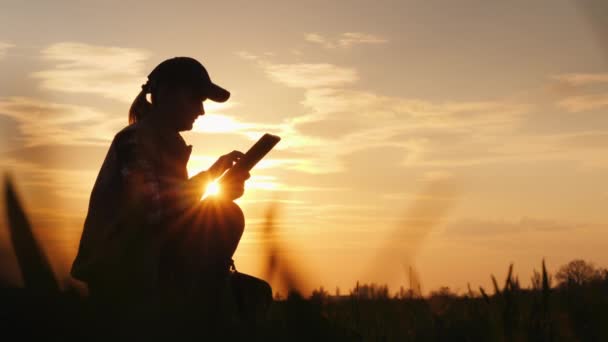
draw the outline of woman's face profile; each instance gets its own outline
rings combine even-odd
[[[158,104],[161,110],[163,115],[167,115],[169,119],[168,122],[172,124],[177,131],[185,131],[193,129],[193,124],[197,117],[204,114],[203,101],[206,99],[188,87],[174,87],[172,88],[166,88],[159,92]]]

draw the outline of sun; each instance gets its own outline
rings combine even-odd
[[[214,182],[209,183],[206,188],[203,195],[203,199],[210,196],[214,196],[219,194],[221,189],[221,188],[218,182],[216,181],[212,181]]]

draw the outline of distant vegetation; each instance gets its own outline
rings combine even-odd
[[[506,279],[501,283],[492,275],[493,289],[488,290],[481,287],[474,291],[470,286],[466,294],[457,295],[444,286],[424,298],[413,295],[414,291],[400,289],[397,293],[390,294],[386,285],[368,284],[358,284],[345,296],[331,295],[321,288],[314,291],[308,303],[333,326],[353,332],[363,340],[416,341],[581,341],[608,341],[608,271],[581,260],[574,260],[560,268],[554,277],[548,273],[543,262],[541,270],[533,273],[531,288],[521,288],[511,265]],[[282,312],[276,317],[289,317],[286,309],[290,306],[290,298],[277,304],[275,310]]]
[[[248,339],[312,341],[319,340],[344,341],[608,341],[608,272],[579,259],[563,266],[553,277],[544,268],[535,274],[531,288],[521,288],[512,273],[502,282],[495,280],[493,290],[469,288],[468,293],[457,295],[444,286],[425,297],[414,296],[412,291],[402,289],[395,293],[390,293],[385,285],[371,284],[358,284],[345,295],[330,294],[322,288],[315,290],[309,298],[304,298],[294,291],[281,299],[275,299],[265,317],[254,326],[242,322],[225,331],[222,336]],[[0,292],[0,319],[4,331],[18,332],[23,337],[55,337],[89,339],[100,333],[99,327],[104,324],[90,319],[87,300],[73,291],[43,295],[23,289],[3,288]],[[199,330],[202,340],[206,328],[203,322],[194,323],[197,313],[191,312],[189,318],[193,326],[175,331],[173,337]],[[138,332],[140,337],[147,336],[145,332]],[[552,277],[556,281],[551,287]]]

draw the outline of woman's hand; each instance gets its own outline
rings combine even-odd
[[[235,150],[231,152],[222,156],[210,167],[208,171],[212,179],[215,179],[221,176],[224,172],[232,167],[238,160],[245,155],[241,152]]]
[[[231,200],[231,201],[241,197],[244,193],[244,184],[246,180],[250,178],[249,172],[240,171],[230,175],[227,179],[222,178],[220,186],[221,186],[221,190],[219,196],[224,199]]]

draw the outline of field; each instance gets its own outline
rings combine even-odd
[[[188,309],[162,311],[155,315],[144,306],[137,308],[127,315],[122,311],[102,310],[76,288],[68,286],[62,291],[54,278],[47,259],[34,239],[27,217],[8,180],[6,198],[9,229],[24,281],[24,288],[0,287],[0,322],[4,335],[24,339],[101,340],[127,338],[162,340],[171,339],[199,340],[211,337],[226,339],[369,341],[607,341],[608,335],[608,271],[581,260],[575,260],[564,266],[554,275],[548,274],[543,261],[540,270],[533,275],[531,288],[522,288],[511,264],[506,280],[500,282],[492,276],[494,289],[468,289],[468,293],[458,295],[443,287],[423,298],[416,289],[400,289],[394,294],[386,286],[375,284],[357,284],[345,295],[331,295],[322,288],[316,290],[306,299],[293,290],[284,299],[277,296],[268,304],[256,297],[256,292],[245,294],[245,300],[235,300],[239,295],[239,277],[233,273],[221,295],[213,293],[208,297],[217,297],[219,305],[214,311],[205,310],[204,306],[190,305]],[[288,282],[295,282],[296,274],[280,274]]]
[[[348,295],[336,297],[321,291],[306,299],[293,292],[286,299],[273,301],[264,319],[253,325],[232,320],[231,326],[214,332],[220,335],[242,338],[252,337],[275,340],[418,341],[606,341],[608,337],[608,280],[603,278],[585,284],[551,288],[545,286],[539,289],[521,289],[511,280],[507,280],[502,288],[496,288],[491,296],[484,292],[458,296],[447,293],[437,293],[427,298],[413,298],[406,296],[389,296],[382,286],[360,285]],[[86,300],[71,292],[44,295],[21,289],[4,288],[1,292],[3,332],[11,331],[25,337],[55,337],[89,339],[99,336],[108,328],[106,318],[93,319]],[[167,320],[156,322],[167,327],[176,327],[169,335],[175,337],[205,337],[210,329],[196,312],[190,312],[182,325]],[[145,336],[152,330],[135,325],[127,329],[138,336]]]

